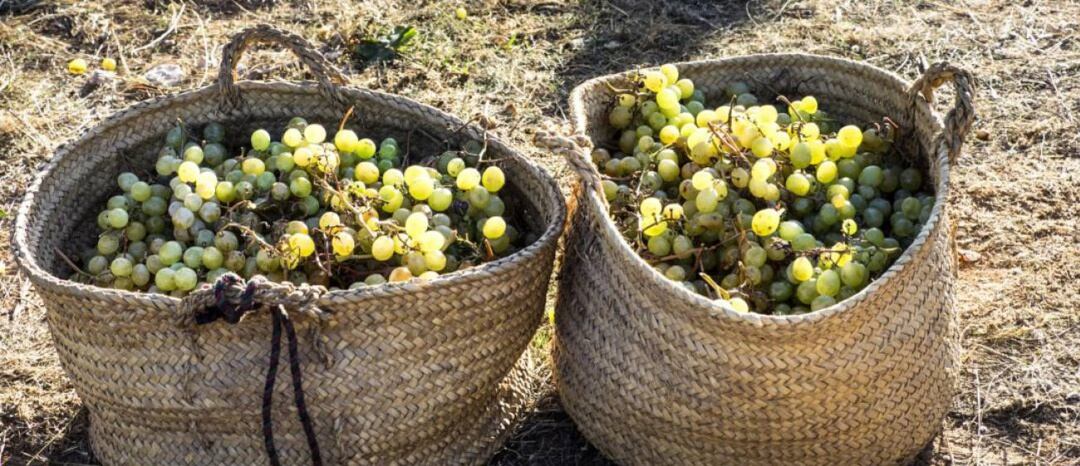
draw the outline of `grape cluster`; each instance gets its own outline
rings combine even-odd
[[[521,233],[505,219],[506,204],[499,194],[507,180],[501,168],[481,160],[486,148],[476,141],[401,169],[403,155],[396,139],[384,138],[379,144],[348,129],[339,130],[329,141],[325,127],[294,117],[276,142],[265,128],[252,132],[249,147],[238,147],[231,157],[222,124],[211,123],[202,128],[200,140],[182,124],[168,131],[151,176],[143,178],[127,171],[116,178],[120,193],[110,198],[96,220],[101,232],[95,248],[84,252],[75,280],[121,289],[165,293],[180,297],[230,271],[247,278],[260,274],[275,282],[309,283],[332,287],[351,288],[417,279],[426,280],[513,252]]]
[[[704,93],[689,79],[680,79],[677,67],[668,64],[633,77],[638,88],[620,91],[609,113],[609,124],[619,132],[609,148],[597,147],[590,155],[603,176],[603,193],[611,205],[611,215],[630,244],[663,275],[697,293],[727,302],[735,310],[782,315],[804,313],[825,308],[857,293],[893,262],[927,222],[935,199],[925,188],[920,170],[896,165],[892,143],[897,129],[888,119],[864,129],[854,125],[842,125],[820,108],[812,95],[792,101],[778,96],[781,112],[775,105],[761,104],[746,83],[734,82],[724,87],[722,106],[706,106]]]

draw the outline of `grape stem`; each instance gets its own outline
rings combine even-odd
[[[97,276],[84,271],[76,265],[75,265],[73,261],[58,248],[54,246],[54,251],[60,256],[67,265],[77,272],[91,278],[96,278]]]

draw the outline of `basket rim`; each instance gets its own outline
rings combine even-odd
[[[166,310],[179,308],[183,299],[163,294],[113,289],[78,283],[55,275],[42,268],[32,251],[29,242],[30,212],[36,207],[42,182],[51,174],[61,160],[78,155],[73,149],[91,140],[106,130],[121,127],[130,121],[159,110],[162,105],[199,98],[218,98],[220,91],[217,83],[206,86],[141,101],[117,111],[85,130],[78,136],[59,145],[28,187],[18,207],[14,232],[15,258],[20,268],[34,284],[63,294],[91,293],[106,299],[121,299],[133,305]],[[510,255],[422,282],[411,281],[348,289],[328,290],[319,297],[315,305],[332,307],[336,304],[351,303],[373,299],[405,295],[422,290],[447,285],[465,285],[492,275],[515,269],[544,256],[547,250],[555,247],[563,229],[567,213],[566,201],[552,175],[540,165],[498,137],[488,134],[487,144],[505,151],[532,172],[546,188],[540,196],[549,196],[555,210],[553,217],[535,241]],[[468,123],[450,113],[406,97],[356,86],[339,86],[339,90],[346,94],[381,100],[384,105],[408,105],[422,111],[424,124],[435,118],[442,118],[471,132],[481,131],[472,123]],[[246,80],[235,83],[243,92],[266,93],[307,93],[317,98],[324,98],[319,91],[319,83],[314,81],[256,81]]]
[[[707,317],[722,318],[734,323],[760,327],[799,328],[840,316],[855,308],[873,293],[900,274],[914,257],[923,250],[931,234],[943,226],[944,209],[948,202],[950,193],[949,184],[950,163],[946,143],[939,137],[943,129],[942,116],[920,95],[913,103],[930,117],[934,134],[937,172],[935,191],[935,202],[929,218],[913,241],[884,273],[854,295],[828,307],[804,314],[788,315],[771,315],[737,311],[729,305],[717,300],[712,300],[674,284],[633,251],[616,228],[596,190],[586,188],[579,191],[595,212],[602,213],[600,222],[603,236],[618,238],[615,249],[622,254],[625,266],[648,269],[645,273],[652,277],[652,284],[692,304]],[[761,66],[760,62],[780,59],[799,60],[806,63],[789,66],[831,65],[829,73],[848,73],[855,70],[868,72],[903,89],[908,89],[912,83],[893,72],[876,66],[839,57],[802,53],[762,53],[711,59],[696,60],[670,63],[682,70],[687,66],[704,67],[727,65]],[[570,117],[574,135],[588,137],[584,95],[596,87],[652,67],[641,67],[591,78],[574,87],[569,96]]]

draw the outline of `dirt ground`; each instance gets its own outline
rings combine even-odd
[[[56,147],[117,110],[149,97],[212,84],[226,37],[245,26],[265,21],[304,35],[351,75],[352,84],[405,95],[466,117],[482,117],[495,125],[493,131],[531,154],[567,184],[574,181],[562,161],[529,145],[535,129],[563,124],[567,92],[586,78],[639,66],[756,52],[801,51],[860,59],[914,80],[921,62],[949,61],[972,71],[978,77],[977,121],[954,176],[957,236],[962,262],[958,287],[963,356],[959,393],[940,436],[920,461],[927,464],[1080,464],[1080,181],[1080,4],[1074,0],[805,0],[735,1],[681,0],[482,1],[210,0],[197,2],[0,0],[0,464],[93,464],[85,441],[86,416],[52,349],[40,300],[17,269],[9,243],[14,217],[25,186]],[[558,405],[550,392],[493,464],[609,464],[577,433]],[[399,25],[415,25],[420,34],[404,55],[392,61],[366,66],[350,52],[360,39],[384,33]],[[300,79],[304,73],[286,52],[267,50],[248,55],[242,77]],[[119,78],[90,91],[86,76],[69,76],[64,67],[71,58],[86,57],[94,70],[105,55],[120,60]],[[164,62],[181,65],[186,75],[177,88],[157,88],[142,77],[147,70]],[[453,16],[458,5],[469,10],[464,21]],[[937,104],[947,106],[951,93],[942,91]]]

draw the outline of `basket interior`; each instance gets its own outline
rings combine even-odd
[[[278,137],[291,117],[302,116],[310,122],[324,124],[331,132],[338,127],[344,111],[318,94],[313,86],[278,83],[241,83],[245,102],[238,111],[221,112],[216,88],[211,87],[139,105],[111,119],[60,152],[48,168],[28,212],[27,241],[38,265],[56,278],[65,279],[73,272],[55,251],[60,249],[73,258],[82,250],[93,247],[97,238],[96,216],[108,198],[118,193],[116,176],[130,170],[144,179],[153,174],[153,167],[167,131],[179,121],[198,130],[207,123],[217,121],[225,125],[229,148],[249,144],[248,138],[254,129],[265,128]],[[438,156],[445,150],[458,149],[469,139],[483,141],[484,134],[475,127],[466,127],[456,118],[412,102],[407,106],[387,101],[407,101],[397,97],[357,90],[349,90],[359,121],[346,125],[361,136],[379,140],[386,137],[396,137],[410,164]],[[489,141],[484,158],[494,160],[507,174],[506,214],[522,233],[521,247],[532,243],[551,228],[557,214],[557,189],[553,181],[511,149],[497,141]]]

